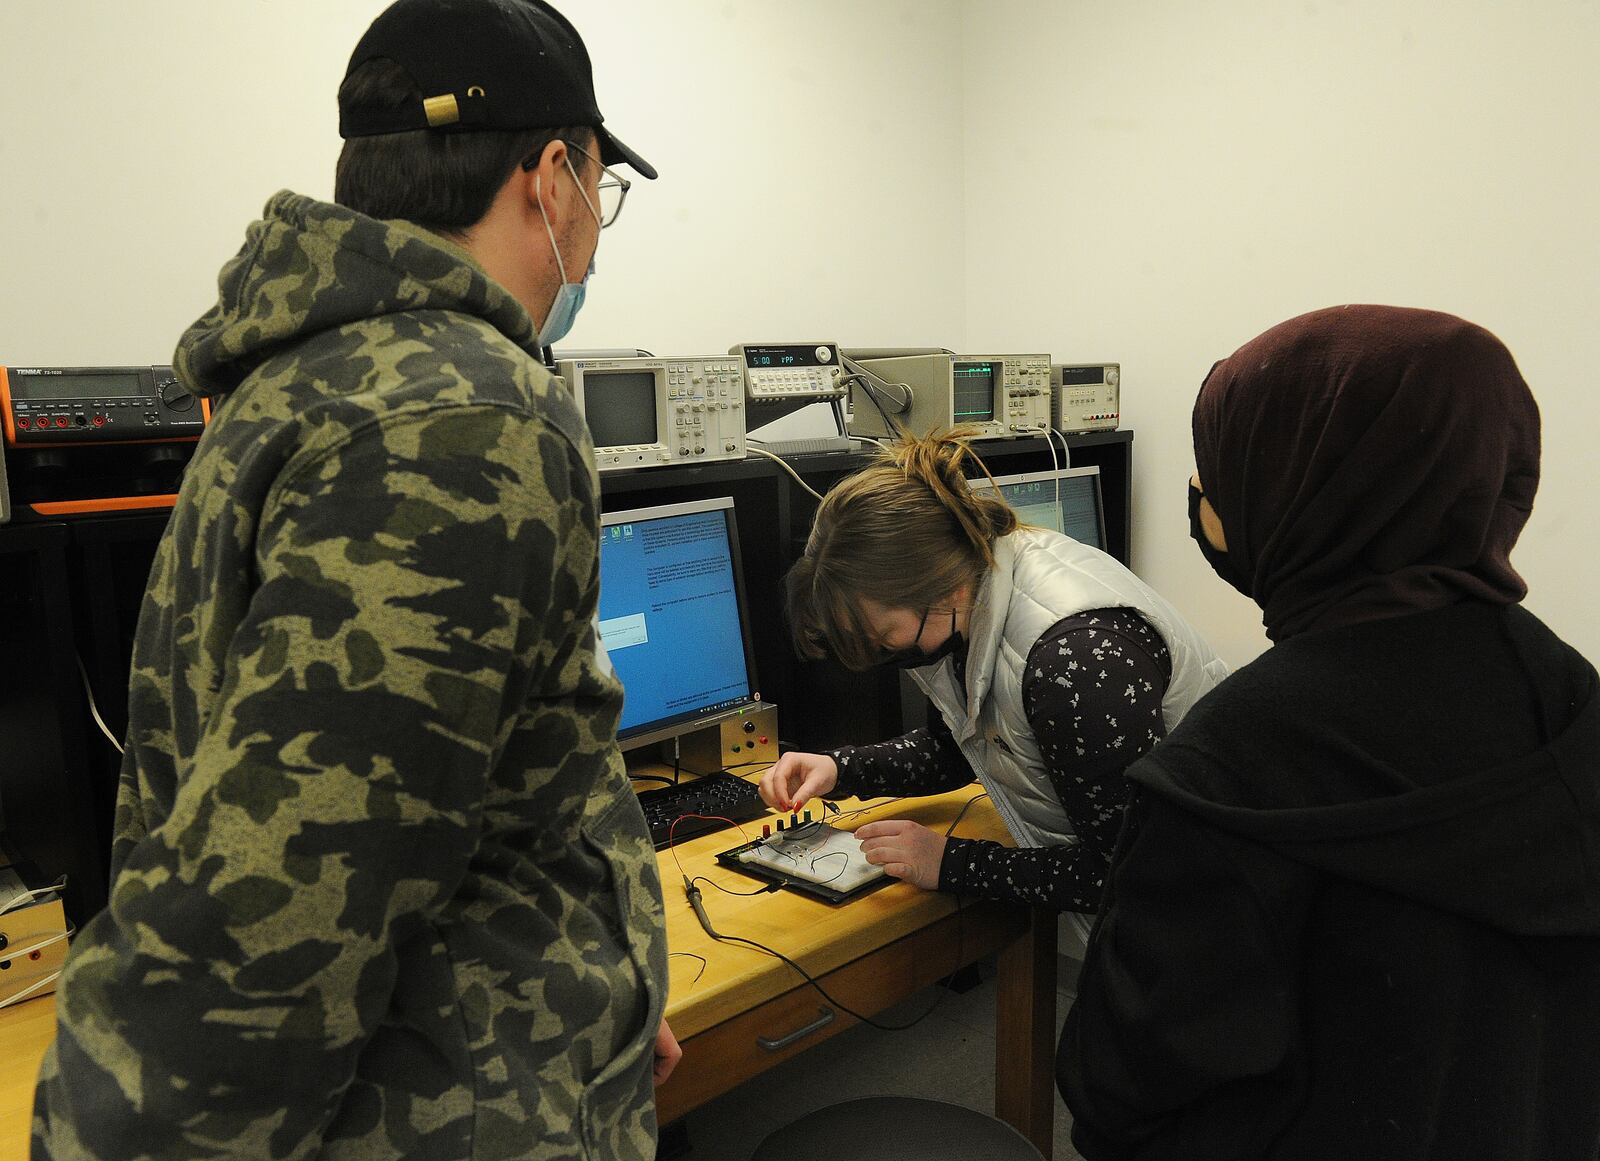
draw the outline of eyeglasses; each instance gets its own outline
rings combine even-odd
[[[600,169],[602,177],[598,185],[598,207],[593,207],[602,229],[612,226],[619,216],[632,183],[627,179],[601,163],[584,149],[569,142],[566,148],[580,154]],[[524,171],[531,171],[537,167],[541,156],[536,154],[523,161],[521,167]],[[580,195],[589,200],[579,184]]]
[[[620,214],[632,183],[626,178],[601,163],[592,155],[580,147],[569,145],[569,149],[577,152],[600,168],[602,177],[598,185],[598,214],[602,230],[614,224]]]

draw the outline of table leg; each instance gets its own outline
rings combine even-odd
[[[1054,1075],[1057,913],[1044,909],[1033,909],[1028,931],[998,954],[995,1114],[1016,1128],[1038,1148],[1047,1161],[1052,1157],[1055,1095]]]

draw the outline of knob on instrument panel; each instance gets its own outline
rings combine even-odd
[[[161,381],[158,386],[158,393],[164,405],[169,409],[176,412],[184,412],[191,409],[195,403],[195,396],[175,378],[169,378]]]

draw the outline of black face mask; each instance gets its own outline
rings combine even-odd
[[[880,664],[884,666],[899,669],[912,669],[934,664],[955,652],[965,648],[965,642],[956,630],[957,609],[951,608],[951,631],[946,640],[929,652],[924,652],[915,645],[886,654]],[[919,640],[925,628],[929,610],[924,611],[914,642]]]
[[[1228,552],[1216,548],[1205,535],[1200,513],[1200,503],[1206,494],[1191,481],[1188,486],[1188,509],[1191,537],[1195,542],[1206,561],[1220,577],[1245,596],[1251,597],[1249,578],[1241,579],[1234,574],[1234,560]]]

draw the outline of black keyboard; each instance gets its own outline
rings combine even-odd
[[[696,778],[687,779],[676,784],[637,792],[657,850],[699,835],[727,828],[733,823],[750,821],[766,815],[768,810],[755,785],[727,772],[716,772]],[[721,816],[706,818],[682,818],[686,815]],[[681,818],[675,829],[672,823]]]

